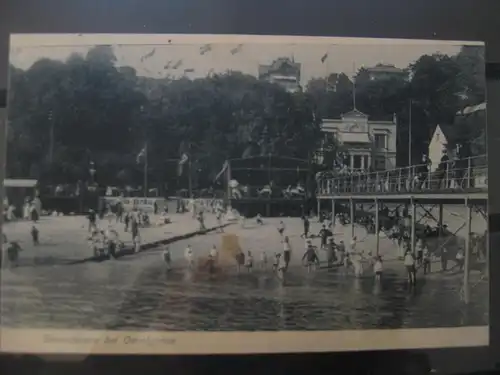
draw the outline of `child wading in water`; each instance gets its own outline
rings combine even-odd
[[[245,265],[245,254],[240,250],[238,254],[237,254],[235,258],[236,258],[237,269],[238,273],[240,272],[241,268],[241,267]]]
[[[38,246],[39,244],[39,230],[34,226],[32,226],[31,233],[32,238],[34,246]]]
[[[291,247],[290,243],[289,238],[288,236],[285,236],[283,242],[283,260],[285,264],[285,265],[287,269],[290,262],[291,256]]]
[[[379,255],[376,259],[373,268],[374,266],[375,280],[380,282],[383,270],[382,258]]]
[[[302,261],[306,260],[306,264],[309,274],[312,270],[314,265],[316,267],[319,267],[319,259],[316,253],[315,247],[313,245],[309,244],[302,258]]]
[[[253,257],[251,251],[248,251],[245,263],[245,267],[246,267],[248,272],[251,272],[253,267]]]
[[[194,256],[193,251],[191,247],[191,245],[188,245],[185,250],[185,251],[184,255],[189,269],[192,269],[194,265]]]
[[[164,263],[166,264],[167,270],[170,270],[171,268],[171,255],[170,248],[167,246],[163,252],[162,257]]]
[[[141,239],[139,233],[137,232],[135,237],[134,238],[133,242],[134,246],[134,250],[136,254],[137,253],[140,251],[141,245]]]
[[[279,255],[278,259],[277,272],[278,277],[282,282],[283,283],[285,279],[285,275],[288,265],[284,259],[284,256],[281,256],[281,254],[277,254]]]
[[[281,255],[280,253],[275,253],[274,256],[273,260],[273,264],[272,268],[275,273],[278,269],[278,266],[280,261]]]

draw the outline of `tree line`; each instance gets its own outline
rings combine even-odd
[[[65,62],[42,58],[24,71],[11,65],[8,116],[7,176],[12,177],[35,178],[48,183],[70,183],[89,180],[91,163],[96,169],[95,178],[102,185],[125,186],[142,184],[143,166],[136,157],[147,144],[148,177],[151,188],[167,183],[171,186],[186,186],[186,172],[179,175],[177,163],[183,154],[189,155],[194,186],[209,187],[227,159],[269,154],[310,160],[324,137],[321,133],[321,118],[336,118],[352,109],[352,81],[343,73],[311,80],[302,92],[288,93],[279,86],[239,72],[228,72],[195,79],[150,78],[138,76],[134,68],[116,66],[116,59],[111,46],[96,46],[85,55],[73,54]],[[409,102],[411,98],[415,159],[425,152],[431,133],[438,123],[454,124],[456,112],[469,104],[476,104],[484,100],[484,53],[481,47],[465,47],[456,55],[425,55],[406,68],[411,79],[397,78],[371,81],[363,68],[356,75],[356,107],[373,119],[398,118],[398,160],[407,160]],[[457,137],[466,147],[474,142],[475,152],[481,152],[484,124],[461,124],[456,125]]]

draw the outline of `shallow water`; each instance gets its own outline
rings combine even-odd
[[[284,287],[269,270],[237,274],[232,267],[212,280],[206,275],[193,275],[185,270],[181,258],[174,259],[174,269],[167,273],[158,253],[154,251],[133,257],[99,263],[92,262],[78,265],[23,267],[12,270],[4,270],[1,313],[3,326],[20,327],[115,329],[199,330],[323,330],[393,328],[447,327],[488,324],[488,286],[484,281],[474,287],[472,294],[473,301],[467,308],[459,299],[462,277],[432,275],[426,279],[421,277],[415,289],[409,289],[403,273],[387,270],[380,285],[370,275],[358,280],[337,270],[321,270],[308,274],[302,266],[296,264],[291,268]],[[180,242],[173,247],[174,252],[180,253],[187,243]]]

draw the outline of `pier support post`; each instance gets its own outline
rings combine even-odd
[[[411,250],[415,257],[416,253],[416,205],[413,199],[411,201]]]
[[[438,221],[438,233],[439,237],[441,237],[443,233],[442,228],[443,230],[443,204],[441,203],[439,204]]]
[[[351,230],[351,237],[352,239],[355,235],[355,229],[354,216],[355,218],[354,211],[355,205],[353,200],[351,198],[350,201],[350,212]]]
[[[464,295],[464,301],[466,304],[470,303],[470,284],[469,280],[470,270],[471,237],[472,227],[471,229],[472,213],[472,207],[466,199],[466,212],[467,210],[466,218],[467,222],[466,223],[466,232],[465,253],[464,276],[464,283],[463,287]]]
[[[332,212],[331,225],[331,229],[332,233],[334,233],[335,225],[335,214],[336,216],[335,209],[335,201],[336,200],[332,199]]]
[[[375,225],[376,245],[376,255],[379,256],[380,235],[379,233],[380,229],[379,228],[379,211],[380,209],[378,199],[375,199]]]

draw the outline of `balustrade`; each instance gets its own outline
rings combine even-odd
[[[487,162],[486,155],[472,157],[444,162],[434,169],[424,164],[411,166],[384,171],[374,172],[361,172],[357,171],[318,181],[318,196],[341,194],[359,194],[390,193],[395,194],[419,192],[447,192],[464,191],[471,188],[487,190]]]

